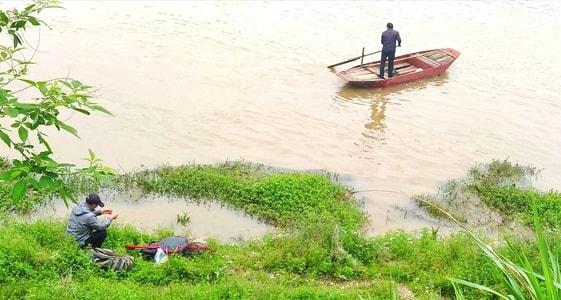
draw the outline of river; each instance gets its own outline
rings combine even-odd
[[[175,165],[194,163],[209,164],[238,159],[294,170],[320,169],[350,177],[356,190],[391,190],[409,194],[434,193],[449,179],[463,177],[471,166],[497,159],[505,159],[542,169],[536,186],[541,189],[558,189],[561,185],[561,138],[561,86],[558,82],[561,56],[557,55],[561,4],[551,1],[69,1],[61,3],[64,9],[48,9],[39,15],[52,27],[28,32],[41,38],[31,74],[45,79],[70,76],[98,88],[97,102],[112,112],[113,116],[98,114],[90,116],[69,115],[67,121],[78,129],[81,139],[58,134],[49,135],[58,160],[82,164],[89,148],[108,165],[122,172],[168,164]],[[430,49],[451,47],[462,54],[444,75],[397,87],[368,90],[348,86],[325,66],[360,55],[364,46],[366,53],[380,50],[380,36],[387,22],[392,22],[404,40],[396,55]],[[364,192],[365,207],[372,219],[371,234],[377,234],[400,228],[409,230],[431,225],[408,198],[399,194],[379,192]],[[152,217],[159,215],[168,220],[177,214],[177,204],[131,208],[122,206],[121,222],[141,222],[149,227],[163,224]],[[212,218],[216,226],[236,228],[231,218]]]

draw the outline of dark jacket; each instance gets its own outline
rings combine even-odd
[[[401,39],[398,31],[392,29],[388,29],[382,33],[381,38],[381,42],[383,45],[382,51],[395,51],[396,49],[396,42],[397,42],[399,46],[401,43]]]
[[[84,203],[80,203],[73,208],[71,214],[67,228],[67,233],[73,236],[80,246],[84,245],[86,240],[91,236],[94,230],[102,230],[106,228],[111,224],[112,220],[111,218],[107,218],[101,222],[96,217],[102,214],[100,210],[94,210]]]

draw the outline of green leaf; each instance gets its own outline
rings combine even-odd
[[[17,46],[22,44],[21,40],[18,35],[14,32],[12,33],[10,33],[12,37],[13,41],[13,47],[16,48],[17,48]]]
[[[40,187],[39,182],[36,180],[31,178],[27,180],[28,187],[30,185],[36,190],[41,190]]]
[[[101,106],[97,105],[91,105],[91,108],[96,110],[99,111],[103,112],[107,114],[112,115],[112,113],[108,111],[108,110]]]
[[[108,174],[113,176],[117,175],[117,172],[113,169],[109,167],[105,166],[104,166],[102,170],[105,174]]]
[[[0,138],[7,146],[11,148],[12,143],[11,142],[10,138],[7,134],[2,131],[0,131]]]
[[[74,128],[61,122],[57,125],[61,128],[77,137],[80,137],[77,134],[77,130]]]
[[[20,180],[13,186],[12,191],[12,201],[15,203],[17,203],[22,199],[26,192],[27,188],[27,181],[25,180]]]
[[[8,101],[7,100],[8,91],[4,89],[0,88],[0,99],[3,101],[1,102],[0,103],[4,104]],[[1,78],[0,82],[3,81],[3,78],[0,77]],[[0,52],[0,56],[3,53],[5,52]]]
[[[26,142],[28,138],[28,132],[26,128],[22,126],[18,128],[18,134],[22,142]]]
[[[28,111],[35,110],[37,107],[37,105],[33,104],[17,102],[15,104],[14,102],[14,107],[15,107],[21,110]]]
[[[11,181],[18,177],[22,172],[23,171],[16,169],[12,168],[2,174],[4,179],[5,176],[5,180]]]
[[[9,171],[4,172],[0,173],[0,181],[5,181],[10,180],[11,174],[10,174],[11,172]]]
[[[35,26],[36,26],[40,25],[39,21],[34,17],[30,16],[28,16],[28,19],[31,24]]]
[[[75,89],[80,87],[84,85],[79,81],[77,80],[72,80],[71,83],[73,88],[75,88]]]
[[[18,116],[19,112],[20,111],[16,108],[12,107],[8,107],[4,109],[4,113],[5,113],[10,117],[14,118]]]
[[[36,130],[40,125],[45,125],[45,121],[43,117],[39,115],[38,114],[29,128],[32,130]]]
[[[64,185],[60,184],[59,183],[57,191],[62,199],[64,200],[66,206],[68,207],[68,201],[66,200],[69,200],[73,203],[77,203],[77,201],[71,193],[69,193],[65,188],[64,190]]]
[[[37,87],[35,86],[37,86],[37,82],[32,80],[26,79],[21,79],[19,80],[29,84],[31,86]]]
[[[0,26],[6,26],[8,23],[9,19],[6,14],[2,11],[0,11]]]
[[[37,135],[37,137],[39,141],[39,143],[44,145],[46,149],[50,152],[52,152],[52,150],[48,142],[43,138],[43,134],[40,132],[38,132]]]
[[[54,191],[56,190],[56,186],[52,179],[48,176],[42,175],[39,181],[39,186],[41,190],[44,190],[48,188],[52,191]]]
[[[74,110],[81,113],[86,115],[90,115],[90,112],[87,110],[79,108],[71,108]]]
[[[28,5],[28,6],[24,8],[24,11],[29,13],[35,6],[35,4],[32,4]]]
[[[112,181],[109,176],[98,173],[97,173],[95,177],[100,181],[105,184],[109,186],[111,186],[112,185]]]
[[[51,91],[44,85],[39,85],[38,88],[42,95],[46,95]]]
[[[16,30],[19,29],[25,28],[25,26],[27,22],[28,21],[22,20],[18,20],[20,21],[15,21],[17,22],[12,23],[10,27],[12,28],[16,28]]]

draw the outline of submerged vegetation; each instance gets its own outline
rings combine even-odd
[[[524,270],[532,269],[532,274],[550,274],[534,238],[513,235],[501,237],[479,236],[479,227],[473,227],[466,209],[458,210],[459,204],[477,200],[489,210],[503,216],[495,226],[510,226],[511,219],[526,225],[534,222],[533,206],[545,225],[540,244],[547,243],[550,253],[559,253],[561,239],[555,234],[560,222],[548,217],[548,208],[557,209],[561,196],[553,191],[542,193],[531,188],[528,178],[536,174],[525,171],[530,169],[505,161],[494,161],[487,165],[473,167],[465,179],[451,181],[434,196],[418,197],[425,205],[438,211],[434,204],[465,218],[458,223],[467,230],[443,237],[436,228],[413,232],[398,231],[375,237],[364,235],[369,221],[350,188],[340,185],[331,174],[281,171],[241,162],[228,162],[214,166],[206,165],[165,166],[118,176],[111,187],[81,180],[68,182],[69,188],[77,194],[92,190],[139,190],[146,194],[166,195],[199,202],[214,200],[243,210],[277,227],[277,231],[267,234],[260,239],[244,241],[234,245],[209,240],[212,251],[192,258],[172,257],[164,264],[156,265],[133,252],[136,264],[127,272],[102,271],[64,234],[65,220],[43,219],[29,223],[18,220],[18,214],[30,211],[25,202],[45,200],[48,195],[39,195],[32,200],[24,199],[13,207],[6,192],[0,192],[0,210],[4,211],[0,227],[0,297],[7,299],[81,298],[126,299],[178,298],[287,299],[409,299],[451,299],[462,296],[466,299],[494,299],[491,290],[498,294],[512,294],[512,289],[505,285],[505,275],[497,270],[497,258],[518,262],[524,257]],[[164,229],[149,234],[128,226],[113,226],[104,246],[119,252],[127,252],[123,245],[132,243],[145,244],[173,234]],[[559,278],[551,275],[548,285],[536,275],[538,285],[556,290]],[[521,295],[529,295],[530,291],[522,289]],[[498,255],[489,260],[489,252]],[[527,206],[521,199],[527,199]]]
[[[494,160],[489,164],[471,167],[466,178],[448,181],[435,196],[419,196],[431,204],[421,203],[425,208],[431,212],[442,215],[439,210],[452,212],[455,218],[462,221],[472,229],[483,229],[487,228],[505,230],[509,227],[514,230],[532,228],[534,223],[533,208],[537,209],[541,219],[541,224],[550,230],[560,230],[561,222],[559,215],[561,211],[561,197],[558,191],[551,190],[546,192],[539,191],[532,187],[532,180],[536,179],[538,172],[535,168],[512,163],[507,160]]]

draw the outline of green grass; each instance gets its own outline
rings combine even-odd
[[[500,289],[496,289],[486,284],[477,283],[463,279],[452,278],[457,299],[468,299],[459,287],[461,285],[473,288],[496,296],[502,299],[515,299],[519,300],[532,299],[546,300],[555,299],[561,299],[561,268],[560,270],[558,251],[554,252],[543,234],[539,212],[534,204],[534,226],[537,237],[536,241],[538,252],[536,256],[526,251],[522,251],[513,243],[507,240],[507,247],[509,256],[496,252],[491,246],[487,245],[480,239],[472,233],[466,230],[466,232],[472,240],[485,255],[495,266],[495,272],[501,280]],[[536,266],[536,257],[540,264]]]
[[[283,238],[266,237],[263,241],[253,241],[243,245],[222,245],[208,241],[213,250],[209,253],[187,259],[172,255],[165,264],[159,265],[143,260],[136,251],[129,252],[135,256],[135,266],[128,272],[102,271],[91,261],[88,254],[78,248],[73,240],[64,234],[65,222],[61,220],[42,219],[32,224],[5,219],[0,228],[0,293],[3,299],[41,299],[47,295],[59,299],[100,297],[104,299],[152,299],[158,295],[165,299],[202,297],[210,299],[228,298],[241,299],[260,299],[269,298],[290,299],[299,298],[344,299],[349,296],[386,294],[390,291],[384,287],[390,282],[382,281],[375,285],[363,284],[349,287],[340,291],[341,282],[330,277],[316,274],[315,261],[324,259],[322,254],[329,251],[320,247],[306,248],[312,243],[302,244],[302,239],[289,237]],[[105,246],[120,252],[127,252],[123,247],[123,241],[146,241],[159,238],[138,232],[130,227],[114,226],[111,230]],[[331,283],[325,287],[323,280]]]
[[[363,226],[367,220],[364,215],[359,209],[357,201],[346,194],[347,188],[334,183],[328,174],[284,172],[275,173],[261,167],[242,162],[227,162],[216,166],[200,165],[190,165],[175,167],[163,166],[156,169],[137,173],[124,175],[116,180],[118,184],[135,187],[147,193],[189,198],[196,201],[204,201],[212,199],[219,199],[223,204],[242,209],[247,213],[259,217],[262,221],[282,227],[297,227],[300,223],[313,216],[322,215],[328,218],[333,218],[344,226],[357,228]]]
[[[119,176],[113,189],[137,189],[145,193],[187,198],[196,201],[218,200],[225,204],[244,209],[251,214],[277,226],[279,232],[267,234],[260,239],[225,245],[214,240],[208,241],[213,251],[193,258],[173,257],[160,266],[144,260],[134,250],[135,264],[129,272],[102,271],[65,233],[66,220],[42,219],[32,223],[18,221],[17,214],[4,213],[0,220],[0,299],[44,299],[49,298],[72,299],[178,299],[399,299],[397,291],[406,289],[418,299],[453,299],[462,295],[467,299],[495,299],[486,289],[507,295],[511,290],[505,283],[504,274],[498,271],[496,261],[489,258],[480,246],[491,244],[497,256],[517,263],[539,275],[545,268],[542,245],[538,248],[535,240],[511,235],[506,242],[477,236],[475,231],[455,234],[442,238],[437,227],[416,232],[395,231],[374,238],[364,235],[367,220],[359,202],[347,188],[336,183],[334,176],[322,173],[300,173],[274,170],[241,162],[229,162],[213,166],[192,165],[175,167],[168,166]],[[519,219],[532,212],[520,209],[516,195],[548,195],[526,189],[516,189],[511,183],[528,175],[523,168],[492,162],[487,170],[482,166],[470,170],[466,179],[452,181],[455,188],[443,188],[449,201],[463,202],[466,194],[483,199],[497,199],[497,206],[486,200],[492,207],[507,206],[507,212],[516,210]],[[131,227],[115,225],[111,227],[105,247],[125,253],[124,244],[145,244],[173,234],[164,228],[148,235]],[[561,240],[554,232],[556,223],[552,222],[542,237],[552,254],[560,251]],[[78,194],[84,188],[107,189],[87,182],[69,182]],[[535,207],[544,221],[555,206],[540,205]],[[0,208],[6,212],[11,204],[0,193]],[[445,201],[434,210],[449,218],[455,215],[442,211]],[[531,196],[532,201],[541,204],[548,202],[537,196]],[[503,179],[499,172],[507,172]],[[474,243],[474,236],[482,243]]]

